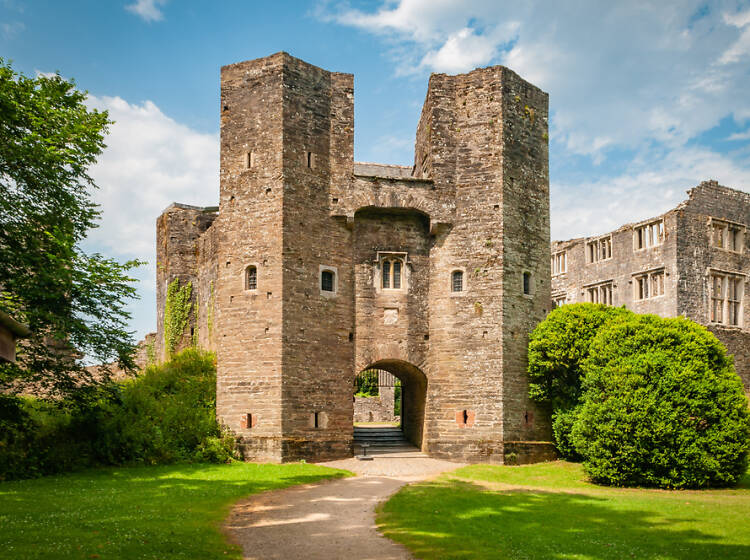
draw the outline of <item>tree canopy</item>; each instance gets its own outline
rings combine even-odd
[[[127,274],[139,261],[120,263],[97,253],[87,254],[79,246],[90,230],[96,227],[100,212],[91,195],[96,186],[88,171],[105,146],[104,137],[110,123],[107,113],[88,108],[85,103],[86,93],[58,75],[30,77],[18,73],[4,60],[0,58],[0,264],[0,308],[30,327],[33,335],[20,346],[17,364],[0,364],[0,390],[19,389],[30,383],[50,395],[75,393],[96,382],[86,370],[84,357],[101,364],[113,361],[126,370],[133,367],[133,339],[127,327],[130,316],[126,308],[127,300],[136,296],[133,279]]]

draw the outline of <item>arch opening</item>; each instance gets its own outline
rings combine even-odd
[[[421,450],[424,436],[424,424],[427,388],[427,377],[419,368],[405,361],[388,359],[374,362],[359,372],[354,384],[355,393],[363,386],[356,381],[365,372],[383,372],[390,375],[390,381],[387,375],[377,374],[377,380],[369,380],[370,387],[373,382],[378,383],[380,397],[387,397],[392,389],[393,405],[386,403],[387,407],[394,406],[394,415],[398,411],[398,418],[395,422],[392,418],[390,423],[399,428],[407,441]],[[363,413],[366,420],[372,417],[369,410],[364,410],[358,415],[361,419]],[[382,415],[379,419],[386,419]]]

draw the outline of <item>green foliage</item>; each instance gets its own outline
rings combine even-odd
[[[365,397],[375,397],[379,396],[379,384],[378,386],[379,379],[377,370],[364,370],[355,378],[355,392],[356,396]]]
[[[218,424],[215,414],[216,375],[213,355],[194,349],[186,349],[164,364],[150,366],[140,375],[134,379],[101,387],[95,396],[80,402],[65,400],[53,402],[4,396],[0,400],[0,479],[32,477],[98,465],[155,464],[190,461],[227,462],[235,456],[234,440],[229,433]]]
[[[588,303],[576,303],[562,306],[551,311],[547,318],[538,325],[530,335],[528,358],[529,392],[531,398],[537,402],[550,405],[553,411],[570,409],[579,402],[581,392],[582,364],[588,356],[591,342],[601,327],[607,322],[617,317],[633,316],[627,309]]]
[[[192,292],[192,283],[188,282],[185,286],[180,287],[179,278],[175,278],[168,286],[165,302],[164,315],[164,338],[165,348],[168,356],[172,355],[180,341],[187,325],[193,305],[191,300]]]
[[[85,254],[79,246],[88,231],[96,226],[100,213],[90,194],[95,185],[87,171],[104,148],[104,135],[110,122],[106,113],[90,109],[85,104],[86,94],[59,76],[30,78],[16,72],[0,58],[0,264],[0,306],[16,319],[29,325],[32,335],[21,348],[17,364],[0,364],[0,390],[7,392],[22,389],[26,382],[55,395],[86,394],[81,388],[98,383],[86,370],[80,357],[86,356],[99,363],[118,362],[123,369],[133,369],[133,341],[126,327],[130,316],[126,309],[127,300],[136,296],[129,270],[142,263],[133,260],[122,264],[97,254]]]
[[[580,457],[570,442],[570,431],[574,417],[574,409],[580,401],[583,373],[582,366],[589,354],[589,346],[598,332],[607,322],[620,317],[628,317],[634,315],[625,309],[590,303],[578,303],[555,308],[535,329],[530,336],[528,359],[529,393],[531,398],[550,409],[553,420],[553,431],[557,449],[564,458],[577,461]]]
[[[402,394],[402,388],[400,380],[396,382],[394,389],[394,416],[401,416]]]
[[[747,468],[750,445],[750,416],[742,385],[723,346],[709,331],[685,318],[664,319],[649,315],[632,317],[605,325],[591,343],[589,358],[584,365],[585,373],[583,404],[573,426],[572,441],[583,457],[586,471],[595,482],[621,486],[652,486],[664,488],[700,488],[735,484]]]
[[[580,406],[567,409],[560,409],[554,412],[552,416],[552,427],[555,444],[561,456],[569,460],[575,461],[579,461],[583,458],[577,451],[571,440],[571,434],[573,425],[580,411]]]
[[[3,560],[62,559],[193,559],[210,560],[243,558],[239,547],[229,544],[220,528],[232,504],[249,495],[299,484],[309,484],[332,478],[341,478],[351,473],[316,465],[296,463],[280,465],[235,462],[221,465],[182,465],[97,469],[63,476],[0,483],[0,538]]]

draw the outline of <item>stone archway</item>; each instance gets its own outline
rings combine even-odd
[[[422,449],[424,433],[424,424],[428,378],[419,368],[408,362],[396,359],[382,359],[368,365],[364,370],[383,370],[389,372],[401,381],[401,428],[406,439],[418,448]]]

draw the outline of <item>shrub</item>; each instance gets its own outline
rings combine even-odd
[[[130,464],[134,463],[153,464],[189,461],[225,462],[236,456],[234,438],[218,424],[215,415],[216,377],[213,355],[193,348],[176,355],[169,363],[151,366],[134,379],[100,388],[97,393],[79,401],[64,400],[50,402],[37,399],[0,395],[0,479],[25,478],[73,470],[89,466]]]
[[[530,336],[528,359],[529,393],[532,399],[549,408],[553,419],[553,432],[557,449],[565,459],[580,460],[570,441],[570,432],[575,414],[573,410],[579,403],[581,395],[582,365],[589,354],[589,346],[601,327],[611,320],[620,317],[628,317],[634,315],[624,308],[616,308],[599,304],[580,303],[565,305],[552,311],[534,330]]]
[[[614,318],[634,315],[629,310],[599,304],[580,303],[565,305],[555,309],[533,331],[530,336],[528,356],[529,391],[530,397],[537,402],[550,405],[553,410],[569,409],[575,406],[580,400],[582,372],[582,364],[589,354],[589,346],[601,327]]]
[[[746,470],[750,445],[750,416],[742,385],[723,346],[709,331],[685,318],[665,319],[648,315],[613,321],[604,326],[591,343],[589,359],[584,363],[585,374],[583,403],[573,426],[572,441],[584,458],[584,468],[593,481],[618,486],[653,486],[665,488],[697,488],[735,484]]]
[[[116,464],[137,462],[151,464],[198,460],[226,461],[234,453],[231,438],[225,437],[216,419],[215,407],[216,381],[214,358],[212,354],[189,347],[166,363],[149,366],[138,378],[121,383],[119,394],[100,410],[96,412],[101,428],[96,441],[96,452],[102,462]]]

